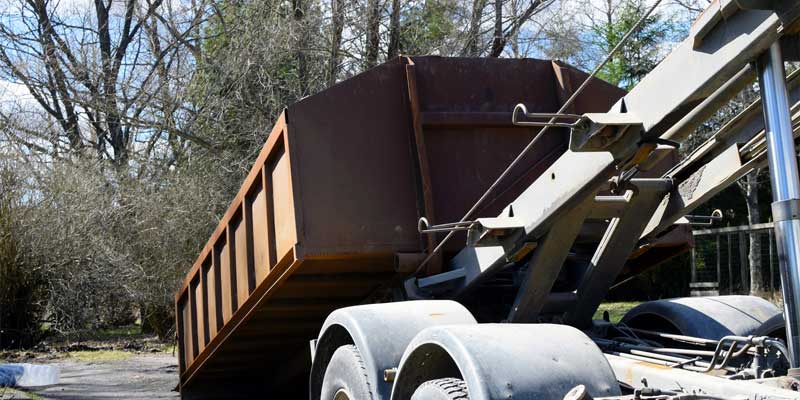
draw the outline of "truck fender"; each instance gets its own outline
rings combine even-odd
[[[620,390],[615,376],[608,362],[594,342],[582,332],[570,326],[547,324],[480,324],[460,326],[453,325],[431,327],[419,333],[413,340],[403,356],[390,400],[409,400],[416,389],[426,381],[443,378],[459,378],[466,382],[470,400],[563,398],[571,389],[580,384],[584,385],[592,397],[620,396]]]
[[[778,314],[767,320],[753,333],[756,336],[767,336],[781,339],[785,341],[786,340],[785,321],[783,314]]]
[[[628,311],[620,322],[630,327],[718,340],[727,335],[745,336],[757,334],[763,324],[772,318],[780,318],[781,310],[770,302],[756,296],[713,296],[709,297],[691,297],[652,301],[643,303]]]
[[[446,300],[420,300],[391,303],[362,305],[343,308],[334,311],[326,319],[320,331],[314,351],[309,386],[310,400],[319,400],[322,383],[327,366],[333,354],[340,346],[351,344],[356,346],[362,357],[369,374],[368,379],[371,387],[376,388],[375,399],[390,399],[391,382],[386,382],[383,375],[385,370],[398,367],[402,354],[415,335],[424,329],[432,326],[444,324],[477,324],[476,320],[466,308],[457,302]]]

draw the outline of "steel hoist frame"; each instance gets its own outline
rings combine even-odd
[[[794,143],[800,120],[800,80],[797,73],[784,77],[783,60],[798,60],[798,20],[800,5],[792,1],[754,1],[716,0],[692,27],[689,37],[606,114],[567,115],[556,124],[570,129],[570,148],[497,217],[439,226],[440,231],[455,228],[468,231],[468,242],[440,274],[408,280],[405,286],[412,297],[462,298],[511,264],[525,262],[518,290],[506,322],[537,322],[544,310],[560,315],[557,321],[588,329],[593,315],[624,266],[629,255],[682,223],[690,212],[754,168],[770,165],[776,202],[772,213],[781,220],[776,226],[784,291],[788,293],[786,307],[789,351],[795,368],[800,360],[799,324],[800,296],[800,194]],[[763,97],[749,106],[669,171],[658,178],[637,178],[637,172],[653,166],[758,76]],[[583,224],[591,219],[609,222],[575,290],[555,293],[552,288],[568,257]],[[554,116],[525,115],[530,118],[550,118]]]

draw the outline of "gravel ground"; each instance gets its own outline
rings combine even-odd
[[[165,353],[155,353],[153,354],[137,354],[123,359],[95,362],[91,361],[55,360],[49,364],[59,365],[61,369],[60,383],[53,386],[27,390],[32,393],[46,399],[60,400],[103,399],[178,399],[178,393],[173,391],[178,383],[177,358]]]

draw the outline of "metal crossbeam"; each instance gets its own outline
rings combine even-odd
[[[589,214],[591,207],[591,201],[587,201],[573,208],[559,223],[555,225],[543,236],[530,261],[523,281],[520,287],[508,317],[508,322],[522,323],[527,322],[534,322],[544,306],[554,284],[585,219]]]
[[[589,268],[584,275],[576,290],[577,302],[565,315],[564,319],[566,323],[580,327],[586,327],[591,324],[591,318],[624,266],[628,257],[634,249],[648,220],[671,187],[671,181],[666,179],[636,179],[631,182],[632,186],[636,188],[638,193],[632,198],[631,203],[622,216],[611,220],[605,233],[592,258]]]

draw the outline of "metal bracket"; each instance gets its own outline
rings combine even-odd
[[[442,232],[461,231],[469,230],[471,226],[476,222],[472,221],[465,221],[435,225],[430,225],[429,221],[425,217],[421,217],[418,222],[418,229],[419,233],[426,233],[426,234]]]
[[[587,113],[576,123],[572,130],[569,147],[573,151],[602,151],[606,150],[623,136],[634,134],[640,136],[643,131],[643,123],[639,118],[632,114],[628,113]]]
[[[507,318],[509,322],[518,323],[535,322],[547,299],[574,242],[577,237],[586,218],[589,214],[594,198],[590,197],[573,208],[541,238],[533,255],[528,263],[528,267]]]
[[[493,218],[478,218],[469,230],[467,238],[467,245],[476,247],[481,246],[492,246],[501,245],[501,239],[512,234],[514,230],[524,228],[524,222],[512,216],[500,216]]]
[[[543,113],[529,113],[525,105],[520,103],[515,106],[512,116],[512,124],[519,126],[554,127],[573,129],[582,117],[581,115],[573,114]],[[531,119],[549,119],[549,122],[535,121],[531,121]],[[520,114],[523,114],[527,121],[522,121],[518,118]],[[555,122],[558,120],[571,120],[574,122]]]
[[[800,199],[790,199],[786,200],[773,202],[771,205],[773,220],[775,222],[790,220],[796,220],[800,219]]]
[[[721,209],[716,209],[709,215],[684,215],[691,225],[696,226],[712,226],[714,221],[719,221],[723,219],[723,215]],[[694,222],[698,220],[704,220],[704,222]]]
[[[644,128],[642,121],[630,113],[589,113],[581,115],[573,114],[539,113],[529,113],[524,104],[518,104],[514,109],[512,116],[512,124],[520,126],[553,127],[566,128],[571,130],[570,150],[575,151],[593,151],[606,150],[609,144],[613,143],[631,129],[640,131]],[[520,121],[520,113],[530,120]],[[531,121],[531,119],[549,119],[549,121]],[[557,122],[567,120],[572,122]]]
[[[652,215],[664,196],[672,188],[672,180],[660,178],[653,179],[634,179],[631,186],[636,187],[636,195],[631,198],[630,205],[620,217],[612,219],[607,228],[591,259],[590,267],[581,279],[576,290],[577,300],[574,306],[565,314],[564,319],[567,323],[581,327],[586,327],[590,325],[592,317],[600,303],[605,297],[614,281],[622,270],[631,252],[635,249],[640,237],[648,222],[648,217]]]
[[[631,204],[631,200],[634,194],[634,190],[628,189],[621,195],[601,195],[595,196],[594,204],[588,218],[598,220],[620,217]]]

